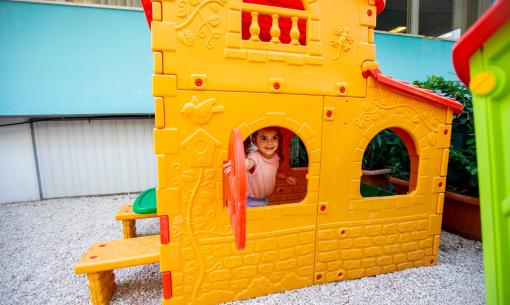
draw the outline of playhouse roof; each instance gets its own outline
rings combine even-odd
[[[385,75],[378,69],[372,69],[367,71],[365,75],[366,77],[371,76],[380,83],[390,87],[400,92],[417,97],[428,102],[441,104],[446,106],[452,108],[454,114],[460,113],[463,109],[463,105],[454,98],[444,96],[429,89],[425,89],[409,83],[405,81],[401,80],[396,80],[389,76]]]
[[[463,36],[455,45],[452,52],[453,58],[453,64],[457,74],[461,80],[465,85],[469,85],[470,79],[470,72],[469,59],[498,29],[510,19],[510,0],[500,0],[488,10],[486,14],[475,23]]]

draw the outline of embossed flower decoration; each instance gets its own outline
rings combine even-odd
[[[346,52],[350,51],[352,45],[354,40],[352,35],[350,33],[350,28],[346,27],[342,29],[336,29],[334,32],[334,37],[335,37],[331,42],[331,46],[339,50],[333,59],[336,60],[339,56],[341,52]]]

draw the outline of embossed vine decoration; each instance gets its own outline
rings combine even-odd
[[[432,137],[429,137],[429,142],[433,145],[435,145],[437,141],[437,137],[435,134],[439,132],[441,122],[437,117],[436,111],[428,110],[427,103],[416,101],[415,105],[411,107],[408,103],[408,99],[400,94],[393,92],[388,92],[381,88],[377,88],[374,92],[372,97],[367,101],[363,103],[363,113],[355,120],[355,124],[361,128],[366,128],[381,119],[391,114],[395,114],[399,116],[404,120],[408,120],[415,124],[422,124],[432,132]]]
[[[219,15],[220,8],[225,5],[225,0],[207,0],[203,1],[197,0],[179,0],[178,5],[177,17],[185,19],[184,21],[176,26],[176,30],[179,31],[178,36],[179,40],[185,45],[190,47],[194,46],[197,37],[205,40],[206,45],[209,49],[214,47],[214,40],[222,38],[222,33],[217,28],[221,22],[221,19]],[[196,17],[200,20],[199,26],[194,30],[186,28]],[[209,11],[202,10],[206,5],[209,9]]]

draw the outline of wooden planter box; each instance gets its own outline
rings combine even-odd
[[[446,230],[457,234],[464,237],[476,240],[481,240],[480,200],[477,198],[446,191],[445,196],[443,212],[442,228]],[[406,194],[408,190],[408,181],[390,177],[388,181],[395,186],[395,194]]]
[[[381,169],[379,170],[363,170],[362,173],[361,179],[361,183],[371,185],[387,190],[389,189],[389,182],[387,176],[387,174],[391,173],[391,169]]]

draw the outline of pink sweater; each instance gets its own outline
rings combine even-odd
[[[253,160],[255,164],[253,174],[247,169],[247,195],[251,197],[260,199],[268,197],[273,191],[276,179],[276,175],[278,170],[279,164],[279,156],[275,153],[271,159],[267,159],[262,156],[258,150],[249,154],[246,158]]]

